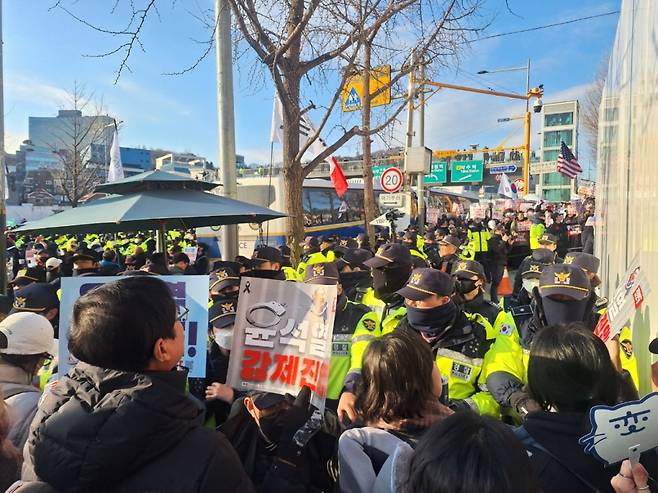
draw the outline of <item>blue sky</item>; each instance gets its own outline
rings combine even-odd
[[[164,72],[177,71],[193,63],[203,48],[195,40],[204,40],[209,36],[204,26],[189,13],[212,8],[213,0],[161,0],[159,14],[147,19],[143,39],[145,53],[137,48],[129,63],[133,72],[125,72],[117,85],[113,84],[120,57],[88,58],[82,55],[102,53],[118,47],[119,40],[93,31],[59,10],[48,10],[55,0],[10,0],[3,3],[6,144],[11,153],[28,134],[28,116],[52,116],[65,105],[66,93],[77,82],[103,100],[110,114],[125,122],[120,137],[121,145],[169,148],[178,151],[192,151],[216,162],[217,148],[217,127],[214,52],[192,72],[181,76],[162,76]],[[441,74],[442,81],[503,90],[523,91],[526,73],[518,72],[476,76],[477,70],[523,65],[528,58],[532,59],[531,84],[545,84],[545,102],[557,101],[582,97],[601,62],[612,48],[618,15],[613,15],[556,28],[473,43],[464,51],[458,66]],[[465,93],[443,91],[430,100],[427,110],[426,145],[434,149],[462,148],[474,143],[490,146],[498,144],[517,127],[507,144],[521,143],[521,125],[495,123],[497,118],[520,115],[525,103]],[[271,120],[272,88],[266,76],[263,83],[252,83],[249,76],[250,64],[245,61],[235,68],[236,149],[249,162],[269,162],[269,129]],[[484,35],[511,31],[619,9],[619,1],[583,0],[508,0],[515,16],[507,11],[502,0],[487,0],[483,19],[494,19]],[[124,24],[125,15],[109,13],[114,2],[109,0],[63,1],[80,16],[113,29]],[[581,134],[580,160],[588,165],[589,157]],[[388,144],[398,146],[403,131],[397,128]],[[352,141],[340,154],[358,151],[359,141]],[[315,103],[328,103],[329,94],[313,95]],[[534,118],[533,142],[538,142],[539,118]]]

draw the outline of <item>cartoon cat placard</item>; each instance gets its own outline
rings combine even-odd
[[[640,400],[626,402],[613,407],[601,405],[593,407],[590,411],[590,419],[592,428],[590,433],[580,438],[579,443],[585,446],[585,452],[592,455],[606,464],[613,464],[629,458],[629,454],[637,454],[658,447],[658,393],[652,393]]]

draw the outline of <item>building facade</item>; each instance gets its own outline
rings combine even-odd
[[[98,115],[84,116],[80,110],[60,110],[56,117],[29,117],[29,139],[34,147],[43,149],[52,150],[69,149],[76,140],[81,149],[86,148],[93,143],[111,143],[114,130],[114,119],[106,115]]]
[[[536,193],[545,200],[554,202],[569,201],[572,195],[576,193],[576,180],[572,180],[557,172],[557,158],[559,154],[562,140],[568,146],[575,156],[578,156],[578,131],[579,109],[578,100],[561,102],[545,103],[542,109],[541,151],[541,166],[534,169],[542,171],[535,175]]]

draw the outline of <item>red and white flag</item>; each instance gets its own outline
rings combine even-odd
[[[332,154],[324,159],[330,165],[330,177],[338,196],[342,197],[348,188],[348,184],[343,172],[336,158]],[[275,94],[271,130],[271,142],[282,142],[283,116],[282,104],[277,94]],[[317,131],[307,115],[303,115],[300,120],[300,146],[305,146],[311,136]],[[324,152],[327,147],[326,143],[319,137],[311,143],[307,151],[312,159]]]

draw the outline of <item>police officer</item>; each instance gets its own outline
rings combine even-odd
[[[404,298],[397,293],[406,283],[412,270],[412,256],[404,245],[397,243],[389,243],[379,248],[373,257],[368,260],[364,261],[364,265],[372,269],[373,285],[374,294],[384,305],[381,311],[381,321],[382,335],[392,332],[406,313]]]
[[[369,268],[363,263],[374,256],[369,250],[353,248],[355,249],[348,249],[340,259],[336,261],[336,265],[339,271],[340,282],[347,297],[352,301],[364,304],[374,309],[373,307],[383,308],[384,303],[379,300],[375,297],[372,285],[373,280]]]
[[[322,263],[330,261],[328,257],[323,253],[321,251],[321,245],[317,238],[312,236],[307,236],[300,245],[303,249],[303,255],[301,261],[297,267],[297,276],[300,280],[305,278],[307,266],[317,263]],[[325,248],[328,242],[324,242]],[[332,261],[333,259],[333,251],[332,254]]]
[[[439,267],[439,248],[438,243],[433,232],[429,232],[424,234],[423,238],[424,240],[424,245],[423,249],[426,256],[428,262],[432,267],[437,268]]]
[[[491,235],[486,227],[482,223],[481,219],[474,219],[474,222],[470,224],[467,234],[470,246],[475,254],[474,260],[478,261],[484,267],[487,279],[490,277],[488,273],[488,240],[490,239]]]
[[[335,411],[338,405],[338,400],[344,388],[352,389],[358,381],[362,364],[363,355],[369,342],[380,335],[379,322],[377,315],[364,305],[350,301],[347,297],[339,281],[339,274],[335,263],[321,263],[312,265],[307,271],[304,283],[312,284],[337,285],[338,295],[332,340],[332,353],[328,379],[327,396],[327,405]]]
[[[32,283],[14,292],[14,300],[12,308],[9,314],[20,312],[29,312],[36,313],[43,316],[49,320],[53,326],[54,332],[54,337],[58,338],[58,326],[60,302],[57,296],[57,288],[48,283]]]
[[[396,292],[406,284],[412,269],[412,257],[407,248],[399,243],[387,243],[379,248],[373,257],[362,263],[371,270],[373,281],[373,290],[376,300],[380,303],[369,302],[369,308],[377,313],[380,321],[381,335],[393,332],[407,312],[403,297]],[[338,406],[338,414],[339,418],[346,416],[353,422],[357,419],[355,408],[357,380],[349,380],[346,384]]]
[[[354,238],[346,237],[340,237],[336,243],[333,250],[335,255],[336,260],[342,258],[346,252],[350,249],[354,249],[358,248],[357,242]]]
[[[456,303],[462,308],[470,320],[476,319],[488,328],[488,332],[493,339],[498,332],[501,325],[508,319],[508,315],[497,305],[489,301],[484,299],[484,288],[486,284],[486,279],[483,266],[479,262],[473,261],[462,261],[456,264],[453,274],[455,285],[455,294],[453,298]],[[479,320],[478,316],[484,318]]]
[[[281,269],[285,273],[286,280],[293,281],[298,281],[297,271],[292,267],[291,258],[291,250],[286,244],[282,244],[277,247],[280,252],[283,261]]]
[[[459,257],[457,254],[462,243],[460,239],[457,236],[449,235],[439,241],[439,251],[440,259],[438,269],[439,270],[450,275],[452,272],[454,264],[460,261]]]
[[[244,273],[243,276],[279,280],[286,280],[286,276],[282,269],[284,261],[280,251],[276,248],[268,246],[259,246],[254,251],[252,255],[251,264],[252,270]]]
[[[408,231],[404,234],[402,242],[409,249],[412,259],[414,267],[428,267],[427,259],[427,255],[419,249],[418,244],[418,235],[412,231]]]
[[[555,251],[547,248],[538,248],[533,250],[532,254],[524,259],[519,266],[517,273],[521,273],[529,271],[531,263],[540,263],[538,264],[548,265],[556,263],[556,258]],[[518,297],[522,287],[522,277],[517,274],[514,281],[513,292],[513,297]]]
[[[91,276],[98,275],[99,267],[99,257],[96,251],[84,249],[85,250],[80,250],[72,257],[73,265],[73,277]]]
[[[611,354],[611,358],[620,371],[627,373],[631,378],[636,389],[639,389],[639,377],[637,360],[633,350],[632,331],[630,327],[624,326],[618,336],[614,338],[606,344]],[[583,269],[589,278],[592,288],[598,287],[601,283],[598,272],[600,265],[600,260],[592,254],[580,252],[569,253],[565,256],[564,263],[577,266]],[[606,312],[607,308],[608,300],[597,295],[593,289],[591,295],[593,299],[594,320],[597,322]],[[596,327],[589,327],[593,329]]]
[[[485,382],[481,376],[485,357],[493,342],[487,332],[487,327],[476,321],[470,321],[464,312],[451,298],[454,287],[453,279],[448,275],[437,270],[429,268],[421,268],[413,271],[406,286],[397,292],[405,298],[407,313],[398,326],[397,330],[412,330],[418,332],[431,347],[435,357],[436,364],[443,376],[447,378],[449,404],[454,409],[470,409],[476,412],[496,417],[499,416],[499,407],[491,395],[486,391]]]
[[[553,264],[545,267],[539,278],[539,287],[533,290],[531,305],[523,310],[512,310],[515,324],[502,326],[489,356],[485,374],[487,388],[505,411],[511,411],[522,418],[528,413],[541,408],[524,389],[527,379],[527,367],[530,348],[536,334],[547,326],[584,320],[587,326],[591,323],[592,304],[590,300],[591,288],[589,279],[582,269],[571,265]]]

